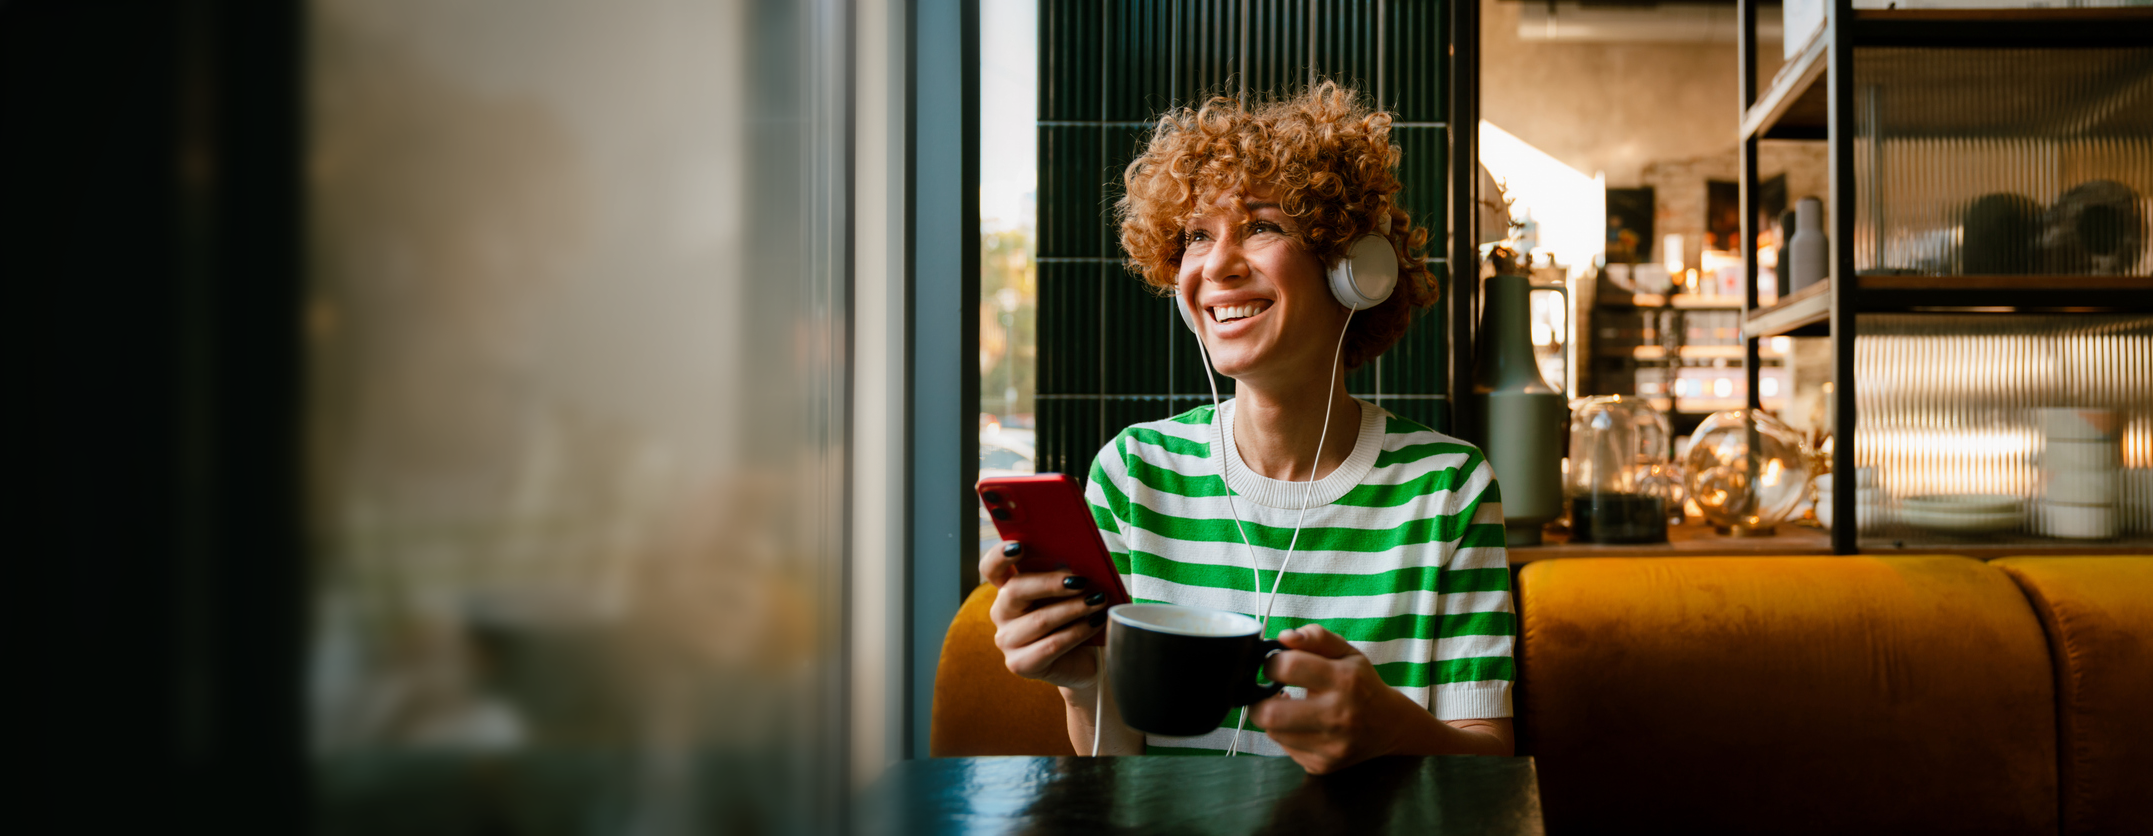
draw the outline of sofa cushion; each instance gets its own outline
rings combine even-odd
[[[2007,558],[1992,562],[2019,583],[2043,624],[2055,666],[2058,712],[2062,822],[2065,833],[2153,833],[2153,556]]]
[[[935,684],[929,750],[932,756],[986,756],[997,755],[1070,756],[1075,754],[1066,730],[1064,703],[1055,686],[1017,676],[1008,670],[994,641],[995,627],[987,615],[998,589],[982,583],[966,599],[944,638]]]
[[[2046,642],[2030,605],[2000,569],[1957,557],[1746,557],[1563,559],[1534,562],[1520,572],[1519,717],[1521,751],[1537,757],[1546,823],[1550,831],[1621,831],[2046,833],[2056,829],[2057,793],[2054,702]]]

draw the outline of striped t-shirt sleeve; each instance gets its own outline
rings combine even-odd
[[[1123,448],[1125,435],[1116,439],[1094,459],[1086,480],[1085,495],[1097,528],[1126,590],[1131,582],[1131,563],[1120,520],[1127,517],[1126,492],[1119,489],[1107,490],[1114,483],[1104,464],[1108,461],[1108,451]]]
[[[1513,655],[1516,631],[1499,488],[1490,465],[1482,458],[1468,484],[1477,491],[1462,515],[1468,521],[1444,570],[1438,600],[1440,635],[1435,655],[1436,673],[1430,708],[1440,720],[1512,717],[1511,684],[1515,679]]]

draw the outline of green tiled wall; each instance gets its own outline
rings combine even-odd
[[[1239,95],[1245,41],[1249,96],[1290,93],[1306,86],[1312,73],[1358,86],[1393,112],[1395,141],[1403,153],[1401,202],[1435,237],[1428,249],[1438,280],[1444,279],[1445,171],[1446,4],[1430,0],[1041,0],[1038,244],[1038,469],[1083,474],[1100,445],[1127,424],[1161,418],[1210,401],[1198,348],[1167,300],[1153,294],[1124,268],[1110,215],[1123,171],[1159,112],[1212,95]],[[1448,429],[1444,384],[1445,337],[1439,307],[1424,313],[1394,348],[1347,379],[1351,391],[1397,413]],[[1220,377],[1220,396],[1231,397],[1233,380]]]

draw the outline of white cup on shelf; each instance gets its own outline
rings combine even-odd
[[[2120,479],[2118,470],[2063,470],[2049,469],[2042,474],[2045,482],[2044,498],[2048,501],[2064,504],[2114,506],[2118,501]]]
[[[2048,440],[2112,440],[2116,438],[2116,413],[2111,409],[2045,408],[2035,410],[2042,433]]]
[[[2053,472],[2099,472],[2112,473],[2118,469],[2120,462],[2115,440],[2062,440],[2051,438],[2046,443],[2042,455],[2042,467]]]
[[[2044,501],[2040,506],[2042,523],[2048,536],[2071,539],[2107,539],[2117,534],[2117,515],[2112,505],[2083,505]]]

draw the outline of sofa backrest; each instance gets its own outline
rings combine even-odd
[[[1008,670],[994,641],[995,627],[987,615],[998,589],[983,582],[967,597],[945,636],[935,682],[929,750],[934,757],[1016,755],[1039,756],[1070,756],[1075,754],[1067,733],[1064,703],[1057,689],[1048,683],[1020,678]]]
[[[2019,583],[2041,620],[2055,665],[2057,699],[2062,832],[2070,834],[2153,833],[2153,556],[2121,556],[2008,558],[1992,562]]]
[[[2055,701],[2047,643],[2027,598],[2001,570],[1962,557],[1863,557],[1562,559],[1531,563],[1520,572],[1517,704],[1521,751],[1537,758],[1546,825],[1554,832],[1852,832],[2055,833],[2058,806]]]

